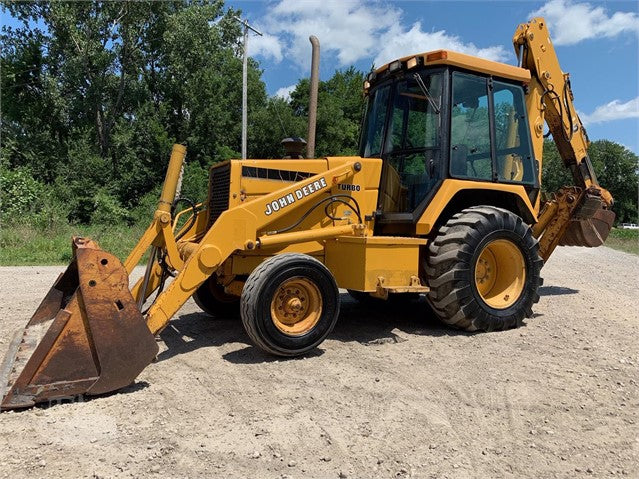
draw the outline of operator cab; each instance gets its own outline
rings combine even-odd
[[[382,233],[414,233],[414,227],[442,182],[447,179],[477,182],[492,182],[522,184],[536,196],[538,189],[538,167],[533,155],[525,103],[524,85],[531,79],[527,70],[448,51],[439,51],[397,60],[369,74],[364,85],[367,101],[360,144],[360,156],[384,159],[376,222]]]

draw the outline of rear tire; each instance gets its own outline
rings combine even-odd
[[[214,318],[235,317],[239,317],[240,301],[240,297],[228,294],[224,291],[224,287],[217,282],[217,278],[214,274],[206,280],[196,291],[192,296],[196,304],[206,313]]]
[[[452,326],[469,331],[485,331],[502,330],[520,326],[524,318],[532,316],[532,305],[539,300],[538,289],[543,282],[540,276],[543,260],[539,257],[537,240],[533,237],[531,229],[521,218],[507,210],[490,206],[479,206],[466,209],[452,217],[440,230],[428,249],[426,264],[427,281],[431,290],[428,297],[436,313],[443,322]]]
[[[281,356],[295,356],[303,354],[317,347],[332,330],[337,321],[340,307],[339,290],[331,273],[321,262],[307,255],[293,253],[277,255],[265,261],[250,274],[244,286],[240,303],[241,320],[247,333],[256,346],[269,353]]]

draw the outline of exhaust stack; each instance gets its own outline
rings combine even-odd
[[[307,137],[308,141],[307,146],[307,158],[315,158],[315,148],[316,126],[317,109],[319,74],[319,66],[320,44],[317,37],[312,34],[309,38],[312,45],[312,61],[311,66],[310,89],[308,120],[308,128]]]

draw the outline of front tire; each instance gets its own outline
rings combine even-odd
[[[532,316],[532,305],[539,300],[538,289],[543,282],[540,276],[543,260],[539,257],[537,240],[533,237],[531,229],[520,217],[505,209],[489,206],[478,206],[466,209],[452,217],[440,231],[429,247],[426,262],[427,281],[431,290],[428,297],[440,319],[447,324],[469,331],[484,331],[503,330],[520,326],[524,318]]]
[[[269,353],[282,356],[295,356],[303,354],[317,347],[332,330],[338,319],[340,303],[338,287],[330,271],[319,261],[307,255],[291,253],[277,255],[265,261],[252,272],[245,283],[240,302],[241,319],[247,333],[255,345]]]

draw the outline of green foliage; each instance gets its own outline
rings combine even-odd
[[[8,2],[1,8],[22,22],[18,27],[3,26],[0,39],[3,103],[2,140],[0,160],[8,169],[28,167],[35,180],[54,190],[54,196],[67,207],[69,221],[85,223],[104,215],[112,220],[125,217],[122,208],[132,208],[163,179],[172,142],[182,142],[188,145],[189,159],[204,167],[240,148],[241,100],[241,50],[238,46],[239,24],[231,18],[238,13],[221,2],[177,0],[169,2]],[[249,62],[249,108],[256,112],[265,105],[266,94],[257,63]]]
[[[188,199],[196,203],[199,203],[205,200],[208,192],[208,169],[199,165],[199,163],[193,162],[189,162],[185,165],[183,175],[182,188],[180,196]],[[185,207],[187,205],[182,204],[181,207]]]
[[[624,222],[637,223],[638,211],[639,169],[639,157],[623,146],[608,140],[593,141],[589,148],[588,153],[598,178],[598,182],[611,193],[615,201],[613,208],[617,216],[616,221],[617,225]],[[562,186],[575,184],[569,171],[564,165],[554,143],[550,140],[544,141],[542,186],[544,192],[549,193],[556,191]]]
[[[542,191],[547,194],[553,193],[563,186],[572,185],[574,181],[571,176],[569,171],[564,165],[560,155],[554,142],[548,139],[544,140],[543,151],[542,176]]]
[[[289,102],[281,98],[271,98],[266,101],[265,107],[258,110],[252,115],[256,126],[248,130],[248,138],[249,156],[255,158],[281,158],[284,152],[281,142],[286,137],[307,137],[307,118],[296,115]],[[236,155],[231,157],[240,157]]]
[[[327,156],[352,155],[357,154],[360,126],[364,105],[362,90],[364,74],[351,67],[343,71],[336,71],[331,79],[319,82],[316,139],[316,157]],[[290,106],[294,115],[305,120],[296,127],[305,129],[307,124],[309,97],[309,79],[304,79],[299,81],[295,89],[291,94]],[[298,136],[305,136],[304,132]]]
[[[617,215],[617,223],[629,222],[638,223],[639,166],[639,157],[623,146],[614,142],[605,140],[600,140],[592,143],[589,149],[589,154],[601,185],[610,191],[615,199],[613,209]]]
[[[146,225],[150,224],[157,206],[161,191],[161,186],[157,185],[153,189],[142,196],[138,203],[132,211],[133,223],[140,225]]]
[[[37,211],[40,199],[43,193],[44,187],[41,183],[34,179],[30,170],[24,167],[10,170],[0,166],[0,206],[0,224],[33,214]]]
[[[94,200],[93,211],[91,215],[91,224],[102,224],[106,225],[123,224],[128,224],[132,218],[128,210],[122,207],[117,198],[116,198],[104,189],[100,189],[95,195]]]

